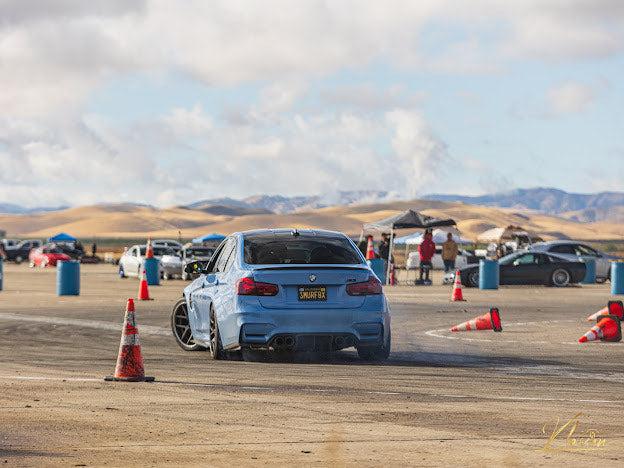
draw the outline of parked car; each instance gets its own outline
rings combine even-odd
[[[129,276],[139,277],[142,273],[146,251],[146,245],[134,245],[127,249],[121,257],[118,264],[119,266],[118,271],[121,278]],[[154,257],[160,260],[163,255],[172,252],[171,247],[159,246],[153,246]],[[159,261],[159,272],[161,279],[163,276],[163,272],[162,265]]]
[[[75,243],[55,243],[56,247],[64,253],[70,257],[75,260],[81,260],[84,255],[84,250],[76,248]]]
[[[160,263],[162,268],[162,279],[168,280],[176,277],[181,278],[182,276],[183,262],[181,256],[181,252],[169,247],[163,254],[160,259]]]
[[[265,349],[280,352],[292,352],[300,350],[316,350],[324,353],[355,346],[360,357],[366,360],[380,360],[388,357],[391,346],[390,311],[379,281],[352,240],[341,233],[316,230],[279,230],[250,231],[232,234],[220,245],[200,276],[184,289],[184,296],[174,307],[171,318],[172,330],[178,344],[187,351],[208,348],[213,359],[222,359],[227,350]],[[191,263],[187,267],[190,272],[198,263]]]
[[[182,244],[179,242],[175,240],[169,239],[157,239],[152,241],[152,246],[154,247],[158,246],[159,247],[168,247],[172,248],[177,252],[179,252],[182,248]]]
[[[18,264],[27,259],[29,259],[29,255],[32,249],[36,248],[41,247],[42,243],[40,240],[25,240],[20,242],[15,245],[7,247],[5,249],[7,260],[14,261]]]
[[[42,246],[31,250],[29,256],[29,263],[30,267],[37,267],[44,268],[49,266],[51,267],[55,267],[59,261],[68,261],[72,259],[56,246],[52,245],[44,245]]]
[[[586,274],[586,265],[576,259],[572,261],[559,255],[534,252],[521,251],[502,257],[499,261],[499,277],[501,285],[546,285],[558,287],[562,287],[581,282]],[[460,270],[461,276],[461,281],[464,286],[475,287],[479,285],[479,265],[465,267]]]
[[[564,258],[571,260],[584,260],[582,261],[593,260],[596,262],[596,281],[601,283],[610,279],[611,269],[611,262],[620,260],[618,257],[599,251],[581,242],[565,240],[542,242],[534,244],[529,248],[531,251],[552,253]]]
[[[185,280],[191,280],[191,274],[185,271],[185,267],[191,262],[196,261],[202,261],[206,262],[210,260],[214,253],[214,248],[191,244],[184,246],[181,253],[182,259],[182,278]]]
[[[455,262],[456,269],[459,269],[474,263],[478,263],[479,259],[474,253],[466,250],[460,249]],[[442,259],[442,246],[436,246],[436,252],[432,259],[432,265],[434,270],[444,270],[444,263]],[[420,260],[418,252],[414,251],[409,253],[406,265],[408,270],[413,269],[418,269],[420,266]]]
[[[18,239],[7,239],[5,238],[1,240],[2,246],[4,249],[16,246],[18,244],[22,241]]]

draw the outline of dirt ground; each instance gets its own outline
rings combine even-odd
[[[393,314],[393,350],[390,360],[382,364],[364,364],[353,351],[339,352],[325,363],[305,354],[285,363],[268,357],[264,362],[210,361],[206,352],[186,353],[177,347],[169,330],[169,314],[185,283],[173,280],[150,290],[155,300],[136,304],[147,375],[156,376],[155,383],[112,383],[102,381],[114,368],[126,298],[136,296],[138,281],[118,279],[110,265],[83,265],[81,297],[56,297],[54,270],[31,270],[26,266],[5,265],[4,291],[0,292],[0,464],[31,466],[51,465],[78,466],[180,465],[195,466],[277,465],[388,466],[411,465],[516,465],[624,466],[624,343],[577,343],[577,339],[593,325],[584,320],[611,300],[608,284],[560,289],[517,287],[493,291],[463,290],[468,302],[449,303],[449,286],[388,288]],[[486,312],[490,306],[500,307],[504,332],[448,333],[448,327]]]

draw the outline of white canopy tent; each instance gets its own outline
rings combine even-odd
[[[433,241],[437,244],[442,244],[447,240],[447,236],[449,232],[453,235],[453,239],[457,244],[464,245],[473,244],[473,241],[470,240],[461,236],[457,230],[451,230],[435,229],[432,231]],[[420,245],[424,239],[424,233],[417,232],[407,236],[405,236],[395,239],[394,243],[402,245]]]

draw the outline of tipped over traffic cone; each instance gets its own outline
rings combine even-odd
[[[622,320],[624,319],[624,304],[620,301],[609,301],[607,307],[605,307],[599,311],[587,317],[587,321],[592,322],[604,316],[609,315],[614,315],[618,317]]]
[[[125,381],[130,382],[149,381],[153,381],[155,377],[146,377],[144,373],[144,368],[139,337],[138,329],[136,325],[134,303],[133,299],[128,299],[126,309],[121,339],[115,371],[114,375],[105,378],[106,381]]]
[[[366,256],[366,260],[371,260],[375,259],[375,256],[373,244],[373,237],[374,236],[370,235],[368,236],[367,245]]]
[[[153,248],[151,238],[148,238],[146,248],[146,253],[145,258],[154,258]]]
[[[455,326],[450,329],[451,332],[482,330],[492,330],[496,332],[502,332],[502,324],[498,308],[491,308],[489,312],[485,314]]]
[[[140,279],[140,283],[138,296],[138,300],[151,300],[149,293],[147,278],[145,269],[144,268]]]
[[[455,274],[455,279],[453,288],[452,293],[451,301],[464,301],[461,282],[461,275],[460,270],[457,270]]]
[[[598,340],[610,342],[616,342],[621,341],[622,337],[621,332],[621,323],[619,317],[612,315],[607,315],[599,320],[598,324],[593,327],[578,340],[581,343]]]

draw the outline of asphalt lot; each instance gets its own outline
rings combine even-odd
[[[169,331],[169,312],[185,283],[174,280],[150,289],[153,301],[136,303],[147,375],[156,376],[156,383],[111,383],[102,381],[114,368],[126,298],[136,296],[138,280],[119,280],[109,265],[82,265],[82,296],[56,297],[54,270],[31,270],[26,266],[5,265],[4,290],[0,294],[0,462],[21,465],[143,465],[172,464],[225,466],[258,464],[363,465],[546,465],[550,464],[623,466],[624,459],[624,343],[577,343],[577,339],[592,326],[584,318],[604,306],[610,298],[608,284],[560,289],[517,287],[493,291],[463,290],[467,303],[449,303],[450,286],[388,288],[393,314],[393,354],[384,364],[365,364],[351,351],[336,353],[328,363],[304,355],[290,362],[210,361],[205,352],[186,353],[177,347]],[[504,331],[450,334],[447,328],[487,311],[492,305],[500,308]],[[557,423],[559,428],[570,420],[578,422],[570,438],[571,424],[551,441],[549,451],[544,449]]]

